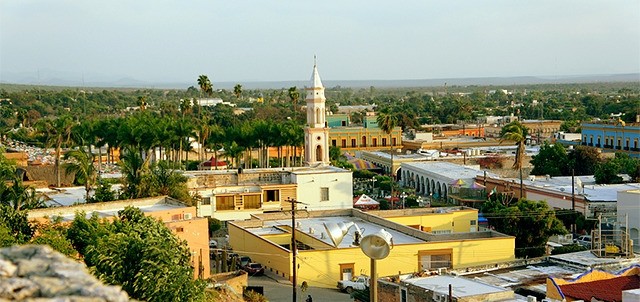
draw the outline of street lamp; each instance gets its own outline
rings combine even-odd
[[[371,188],[371,194],[375,193],[375,182],[378,180],[374,177],[370,179],[371,183],[372,183]]]
[[[402,192],[400,196],[402,199],[402,207],[404,210],[405,206],[405,200],[407,196],[408,195],[404,192]]]
[[[383,259],[387,257],[393,247],[392,235],[383,229],[380,230],[380,231],[374,234],[370,234],[362,238],[360,247],[365,255],[370,258],[370,268],[371,272],[370,281],[370,302],[377,302],[377,283],[376,260]]]

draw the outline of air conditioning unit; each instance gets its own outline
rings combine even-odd
[[[183,218],[185,219],[183,220],[188,220],[192,219],[192,214],[190,213],[185,213]]]

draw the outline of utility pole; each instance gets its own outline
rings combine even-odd
[[[297,249],[295,231],[296,233],[296,224],[295,220],[296,210],[296,204],[307,204],[288,197],[287,201],[291,203],[291,207],[292,223],[291,227],[292,231],[291,242],[292,262],[293,267],[292,276],[292,301],[295,302],[297,301],[297,287],[296,289],[297,283]]]
[[[575,212],[575,181],[574,183],[575,173],[573,168],[572,170],[572,193],[571,197],[572,203],[572,211]],[[575,221],[574,221],[571,226],[572,228],[572,232],[576,233],[574,232],[576,231],[575,228],[576,228]]]
[[[292,301],[295,302],[297,301],[296,294],[297,296],[297,291],[296,287],[297,281],[297,266],[296,262],[297,254],[297,249],[295,235],[296,230],[295,223],[295,203],[296,203],[295,199],[287,198],[287,200],[291,203],[292,223],[292,230],[291,249],[293,258],[292,261],[293,266],[292,279]]]

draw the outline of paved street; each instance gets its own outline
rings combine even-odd
[[[286,279],[279,277],[272,273],[268,272],[263,276],[249,276],[249,286],[263,286],[265,297],[271,302],[292,302],[292,288],[291,283]],[[298,289],[296,302],[304,302],[308,294],[313,297],[313,302],[321,302],[325,301],[338,302],[352,302],[348,294],[340,292],[336,289],[330,289],[313,287],[309,287],[305,292],[302,292]]]

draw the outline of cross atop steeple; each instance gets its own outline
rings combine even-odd
[[[313,85],[309,88],[324,88],[321,81],[317,68],[317,58],[314,54],[314,64],[313,71],[311,79],[311,85]],[[324,91],[322,96],[324,97]]]

